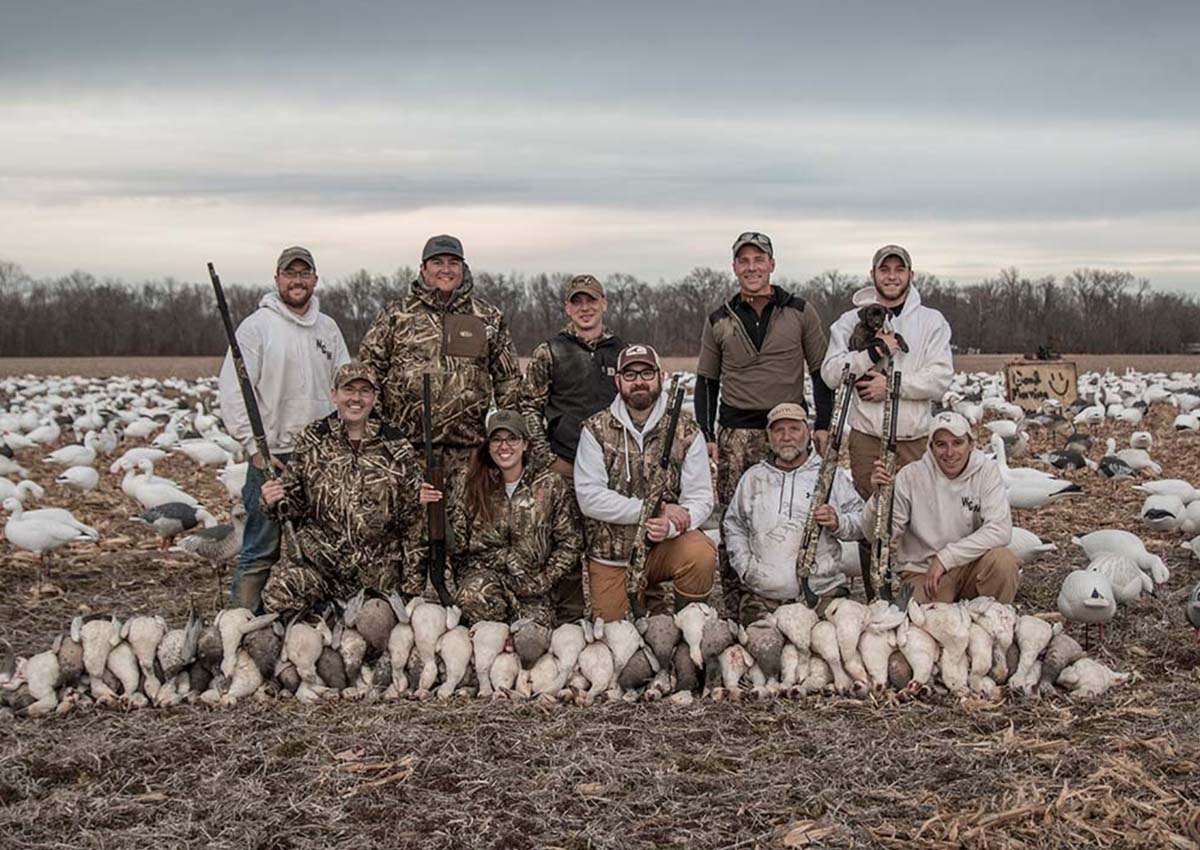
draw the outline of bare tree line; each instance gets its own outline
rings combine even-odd
[[[1200,337],[1200,299],[1190,294],[1153,290],[1148,281],[1121,270],[1079,269],[1062,278],[1027,278],[1013,267],[977,284],[962,285],[921,275],[916,282],[924,302],[942,311],[952,326],[957,349],[987,352],[1030,352],[1043,345],[1062,351],[1086,353],[1174,353]],[[32,279],[16,264],[0,261],[0,356],[180,356],[221,354],[225,345],[209,284],[166,279],[130,284],[77,271],[59,278]],[[735,291],[736,284],[730,272],[698,267],[677,280],[652,284],[630,275],[611,275],[605,282],[609,303],[608,324],[624,339],[650,342],[666,355],[696,355],[702,324],[711,311]],[[509,275],[475,272],[477,294],[504,310],[519,353],[524,354],[564,325],[561,294],[568,274]],[[390,275],[376,275],[364,270],[319,288],[322,309],[338,322],[353,352],[380,308],[408,292],[416,271],[402,267]],[[851,293],[867,283],[866,279],[828,270],[803,282],[777,278],[778,285],[805,298],[828,324],[850,306]],[[227,283],[226,292],[235,318],[250,314],[267,288]]]

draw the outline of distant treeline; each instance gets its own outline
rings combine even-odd
[[[1043,345],[1061,351],[1088,353],[1175,353],[1200,337],[1200,300],[1193,295],[1152,290],[1148,281],[1119,270],[1080,269],[1059,280],[1052,277],[1029,279],[1012,267],[978,284],[962,285],[923,275],[916,281],[924,302],[942,311],[950,322],[956,349],[986,352],[1031,352]],[[183,356],[220,354],[226,346],[210,285],[165,279],[131,284],[78,271],[64,277],[34,280],[12,263],[0,262],[0,356]],[[677,280],[652,284],[629,275],[613,275],[604,280],[609,302],[608,324],[626,340],[649,341],[665,355],[696,355],[702,324],[713,309],[736,290],[730,271],[698,268]],[[476,293],[504,310],[520,355],[564,326],[561,292],[568,274],[509,275],[475,272]],[[318,289],[322,310],[337,320],[353,352],[381,307],[407,292],[415,270],[403,267],[390,275],[374,275],[364,270],[337,281],[323,281]],[[775,283],[806,298],[828,325],[850,306],[850,296],[867,280],[829,270],[803,282],[777,278]],[[254,310],[267,285],[225,284],[235,322]]]

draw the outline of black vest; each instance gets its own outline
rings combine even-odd
[[[567,332],[561,332],[547,342],[553,363],[549,395],[544,411],[548,439],[554,454],[569,461],[574,461],[583,421],[609,406],[616,395],[615,377],[618,354],[625,345],[617,336],[610,337],[600,342],[594,350]]]

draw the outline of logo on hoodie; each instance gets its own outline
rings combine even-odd
[[[968,496],[962,496],[961,499],[963,507],[969,511],[978,514],[981,510],[981,504],[977,501]]]
[[[315,342],[316,347],[322,352],[328,361],[332,362],[333,356],[332,352],[321,339],[316,339]]]

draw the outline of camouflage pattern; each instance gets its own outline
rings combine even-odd
[[[718,452],[717,476],[715,497],[721,511],[725,509],[733,498],[738,483],[746,470],[766,457],[769,449],[766,429],[745,429],[719,428],[717,436]],[[734,617],[739,611],[739,600],[742,595],[739,577],[731,566],[723,538],[718,547],[719,571],[725,616]]]
[[[365,381],[378,391],[379,381],[373,369],[357,360],[352,360],[339,367],[334,377],[333,387],[339,389],[356,380]]]
[[[447,303],[420,278],[412,283],[410,296],[392,302],[380,313],[363,339],[358,358],[378,375],[381,383],[377,408],[383,419],[417,444],[421,441],[422,374],[429,371],[432,377],[432,440],[439,446],[458,448],[477,446],[485,441],[485,419],[494,399],[497,408],[517,408],[520,394],[520,367],[507,325],[499,309],[471,295],[473,283],[469,268],[463,264],[463,281]]]
[[[398,431],[371,417],[358,451],[353,448],[336,413],[308,425],[297,437],[291,461],[281,477],[289,518],[294,522],[306,564],[278,564],[264,590],[264,605],[269,611],[296,612],[323,600],[348,598],[364,586],[385,593],[398,589],[415,592],[404,585],[405,578],[424,580],[407,567],[409,544],[422,512],[417,498],[422,472],[409,442]]]
[[[650,431],[643,433],[643,449],[640,453],[636,442],[626,438],[623,424],[607,409],[588,419],[584,425],[596,439],[603,452],[605,468],[608,472],[608,487],[624,496],[645,498],[647,467],[658,462],[662,451],[662,441],[669,422],[665,414]],[[588,543],[588,557],[607,562],[628,562],[636,530],[635,525],[621,525],[606,523],[584,517],[584,530]],[[698,424],[688,411],[682,410],[668,467],[668,480],[664,501],[677,504],[680,496],[682,465],[688,449],[700,433]],[[626,479],[626,454],[628,450],[630,477]],[[628,582],[636,582],[641,577],[629,576]]]
[[[520,410],[524,414],[529,432],[530,445],[526,456],[530,465],[540,469],[548,467],[556,457],[552,450],[547,436],[544,414],[550,395],[553,379],[554,364],[549,342],[543,342],[535,347],[527,364],[521,392]],[[585,340],[579,337],[573,325],[569,321],[562,331],[593,350],[602,342],[612,339],[614,335],[605,328],[596,340]]]
[[[774,600],[748,592],[744,592],[739,595],[738,605],[736,609],[738,622],[744,626],[748,626],[760,619],[768,613],[772,613],[786,602],[782,600]]]
[[[459,471],[451,482],[448,507],[448,549],[457,585],[457,601],[469,621],[489,619],[507,622],[527,617],[552,627],[555,619],[555,588],[566,575],[581,571],[582,539],[572,490],[559,474],[547,471],[533,476],[528,469],[509,499],[502,484],[498,484],[491,497],[492,523],[485,523],[476,515],[469,515],[465,502],[466,471]]]

